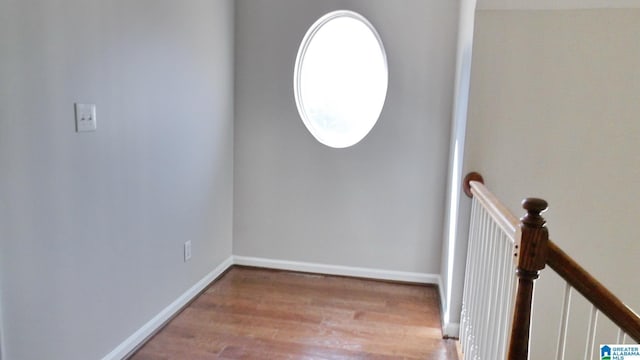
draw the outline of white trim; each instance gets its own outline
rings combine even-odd
[[[442,312],[444,307],[445,301],[445,294],[443,286],[442,278],[440,277],[438,280],[438,289],[440,301],[441,312]]]
[[[459,327],[460,327],[459,323],[452,323],[442,317],[441,329],[443,337],[454,338],[459,338]],[[445,299],[445,294],[444,289],[442,285],[442,280],[440,277],[438,284],[438,288],[440,299],[440,305],[441,317],[444,313]]]
[[[125,340],[117,347],[103,358],[103,360],[119,360],[123,358],[127,355],[159,328],[178,311],[196,296],[214,280],[230,267],[233,265],[233,256],[230,256],[213,270],[158,314]]]
[[[233,256],[233,262],[237,265],[251,266],[274,269],[296,271],[321,274],[347,276],[383,280],[397,281],[437,285],[440,281],[440,274],[435,274],[386,270],[366,268],[303,262],[279,260],[264,258],[237,256]]]
[[[453,338],[458,338],[459,336],[460,323],[448,323],[443,325],[443,335],[444,337]]]
[[[640,8],[640,0],[478,0],[478,9],[483,10],[549,10],[572,9],[587,9]]]
[[[263,258],[239,256],[232,255],[224,261],[212,271],[149,321],[108,354],[104,356],[102,360],[119,360],[126,356],[151,335],[176,313],[232,265],[254,266],[264,268],[305,272],[332,275],[350,276],[382,280],[387,280],[437,285],[442,299],[441,276],[436,274],[396,271],[313,263],[278,260]]]
[[[454,274],[464,272],[464,261],[459,261],[466,249],[464,238],[459,240],[461,227],[465,220],[460,216],[463,202],[461,187],[464,175],[466,131],[468,115],[472,57],[474,38],[474,28],[477,5],[477,0],[460,0],[455,77],[454,100],[452,110],[448,174],[447,183],[447,197],[443,237],[441,272],[444,282],[440,287],[442,326],[443,334],[448,335],[447,331],[453,312],[459,312],[460,305],[459,296],[462,292],[463,285]]]
[[[307,31],[300,45],[295,61],[293,81],[294,98],[298,112],[305,126],[315,139],[327,146],[333,148],[345,148],[355,145],[368,135],[379,119],[388,93],[388,80],[389,72],[386,52],[381,37],[373,25],[362,15],[350,10],[338,10],[327,13],[317,20]],[[305,103],[308,103],[303,95],[302,84],[303,65],[309,48],[315,37],[325,25],[332,21],[341,18],[350,18],[363,24],[370,32],[377,41],[383,66],[384,94],[376,92],[374,96],[369,93],[369,108],[378,110],[376,117],[362,116],[358,120],[360,126],[351,126],[349,131],[330,131],[320,128]],[[381,95],[381,101],[376,102],[377,95]]]
[[[441,276],[438,282],[439,302],[440,306],[441,324],[443,333],[444,335],[445,321],[444,314],[446,309],[444,308],[449,305],[448,304],[448,299],[444,296],[446,295],[444,290],[442,277]]]

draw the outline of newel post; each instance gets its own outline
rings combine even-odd
[[[548,205],[545,200],[534,198],[528,198],[522,201],[522,206],[528,212],[520,221],[521,236],[520,241],[514,245],[514,255],[517,268],[516,272],[518,279],[514,312],[508,351],[508,360],[528,360],[531,308],[535,281],[539,276],[540,271],[545,267],[547,250],[548,234],[545,220],[540,214],[546,210]]]

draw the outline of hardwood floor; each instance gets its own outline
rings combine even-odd
[[[208,289],[131,358],[135,360],[194,359],[332,359],[457,359],[454,341],[441,339],[437,287],[410,285],[340,277],[239,267],[234,267]]]

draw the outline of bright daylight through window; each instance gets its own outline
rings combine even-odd
[[[361,15],[351,11],[341,10],[327,14],[315,22],[307,32],[300,46],[295,64],[294,79],[294,90],[297,107],[305,126],[318,141],[330,147],[343,148],[356,144],[368,134],[378,120],[384,104],[387,91],[388,75],[386,56],[381,39],[371,23]]]

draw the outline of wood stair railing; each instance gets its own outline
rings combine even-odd
[[[636,342],[640,343],[640,317],[554,243],[549,238],[545,220],[541,215],[547,208],[547,202],[541,199],[533,198],[528,198],[522,201],[523,208],[528,211],[518,224],[510,213],[504,214],[503,218],[512,220],[512,226],[519,226],[521,234],[520,239],[514,245],[514,260],[516,264],[517,284],[515,304],[507,355],[507,360],[527,360],[529,356],[529,339],[531,324],[531,312],[534,283],[539,276],[540,271],[548,265],[597,309],[604,314],[624,332]],[[483,178],[479,173],[473,172],[467,175],[463,183],[465,193],[472,198],[474,192],[485,194],[491,194],[489,198],[495,198],[484,186]],[[500,203],[496,202],[495,208],[508,212]]]
[[[549,241],[547,245],[547,256],[546,263],[569,284],[580,293],[601,312],[605,315],[629,336],[640,344],[640,317],[630,309],[602,284],[591,275],[553,242]]]

